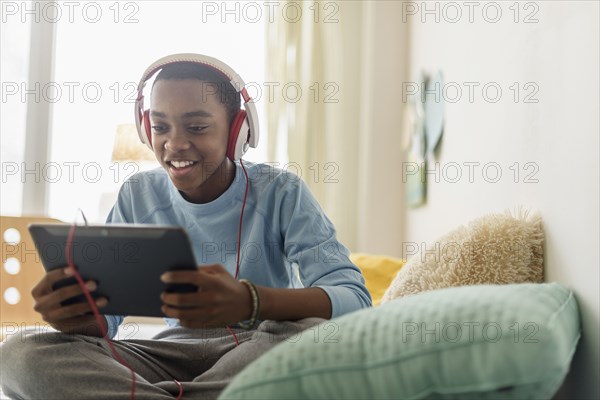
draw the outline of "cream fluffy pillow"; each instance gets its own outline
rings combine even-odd
[[[539,283],[543,282],[543,250],[542,245],[544,237],[541,218],[539,214],[529,216],[527,211],[518,210],[514,217],[508,211],[503,214],[491,214],[476,219],[465,226],[460,227],[442,237],[433,244],[428,244],[426,250],[412,257],[398,273],[383,296],[382,304],[397,298],[424,291],[456,286],[483,284],[504,284],[530,282]]]

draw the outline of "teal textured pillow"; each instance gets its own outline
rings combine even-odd
[[[392,301],[377,308],[358,311],[324,323],[277,346],[246,367],[222,393],[220,399],[372,399],[421,399],[425,398],[446,399],[511,399],[550,398],[557,391],[567,372],[580,335],[580,325],[577,304],[572,292],[557,283],[539,284],[487,285],[457,287],[425,292]]]

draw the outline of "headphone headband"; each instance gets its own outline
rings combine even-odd
[[[154,74],[168,65],[186,62],[194,63],[210,67],[221,74],[229,81],[232,86],[243,98],[245,111],[239,110],[245,114],[236,128],[240,128],[238,132],[230,132],[230,141],[236,141],[230,148],[233,148],[232,153],[227,155],[234,160],[238,160],[249,147],[257,147],[259,135],[259,131],[257,113],[255,105],[245,89],[245,84],[241,77],[230,67],[218,59],[204,55],[191,53],[181,53],[166,56],[156,61],[147,68],[142,76],[137,88],[137,97],[135,103],[135,112],[136,126],[140,140],[152,150],[152,138],[147,113],[144,109],[144,100],[143,91],[146,83]]]
[[[245,87],[245,84],[241,77],[231,68],[227,65],[219,60],[208,56],[191,53],[180,53],[182,54],[177,54],[166,56],[158,60],[148,67],[144,73],[138,85],[138,94],[142,91],[146,81],[152,77],[157,71],[165,67],[166,65],[183,62],[191,62],[211,67],[226,77],[238,93]]]

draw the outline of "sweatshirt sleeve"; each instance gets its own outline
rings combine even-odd
[[[108,325],[107,334],[108,338],[113,339],[114,339],[117,334],[119,326],[120,326],[124,319],[124,316],[116,315],[105,315],[106,320]]]
[[[319,287],[325,291],[331,300],[332,308],[332,318],[354,311],[372,306],[372,299],[365,285],[365,281],[359,268],[349,260],[350,251],[337,240],[335,228],[305,184],[299,178],[295,185],[287,185],[280,206],[281,232],[284,242],[284,250],[289,261],[298,265],[301,281],[305,287]]]

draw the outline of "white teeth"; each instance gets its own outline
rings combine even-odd
[[[171,161],[171,164],[176,168],[183,168],[193,164],[195,163],[192,161]]]

